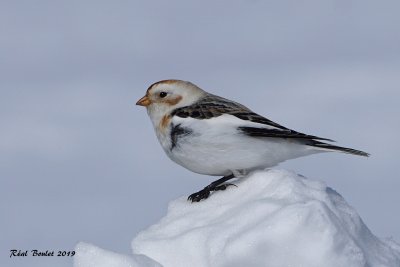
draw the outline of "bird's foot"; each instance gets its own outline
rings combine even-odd
[[[197,192],[192,194],[188,197],[188,201],[194,202],[198,202],[209,197],[211,190],[207,187]]]
[[[228,184],[223,184],[216,186],[214,186],[210,185],[199,191],[190,195],[188,198],[189,201],[194,202],[198,202],[209,197],[211,192],[216,191],[220,191],[227,190],[225,189],[229,186],[237,186],[234,184],[226,183]]]

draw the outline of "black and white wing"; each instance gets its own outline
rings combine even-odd
[[[229,115],[235,117],[238,121],[237,129],[247,135],[255,137],[295,138],[300,139],[319,140],[332,141],[332,140],[311,135],[304,134],[287,128],[266,118],[255,113],[246,107],[238,103],[213,95],[207,95],[195,104],[188,106],[179,108],[173,111],[171,115],[180,117],[181,118],[191,118],[203,120],[219,117],[223,115]],[[245,122],[253,122],[250,124]],[[243,122],[241,124],[239,120]]]

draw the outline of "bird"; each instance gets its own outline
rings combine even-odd
[[[224,190],[234,184],[226,182],[232,179],[245,177],[251,171],[273,167],[284,161],[318,153],[336,151],[360,156],[369,157],[368,153],[354,149],[330,144],[333,140],[303,133],[290,129],[254,112],[242,104],[207,92],[191,82],[180,80],[171,79],[159,81],[150,85],[145,95],[137,101],[136,105],[145,107],[152,123],[158,140],[166,154],[172,161],[193,172],[204,175],[222,177],[197,192],[191,194],[187,199],[193,203],[206,199],[216,191]]]

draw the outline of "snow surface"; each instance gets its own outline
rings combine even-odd
[[[159,266],[153,259],[166,267],[195,266],[217,266],[225,267],[262,266],[277,267],[288,266],[327,267],[354,266],[373,267],[377,266],[394,267],[400,266],[400,246],[392,240],[382,240],[373,235],[353,208],[349,206],[338,193],[321,182],[303,177],[287,171],[279,170],[267,170],[255,172],[236,182],[237,187],[230,187],[226,190],[217,192],[204,201],[192,204],[183,197],[173,201],[169,205],[167,215],[156,224],[141,232],[132,242],[134,257],[123,256],[80,243],[74,265],[79,267],[94,266]]]
[[[126,255],[120,254],[102,249],[90,244],[81,242],[75,247],[76,254],[74,258],[74,266],[77,267],[142,267],[162,267],[162,265],[147,257],[143,255]]]

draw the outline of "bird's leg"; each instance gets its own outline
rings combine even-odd
[[[198,202],[209,197],[210,193],[214,191],[224,190],[229,186],[234,184],[222,184],[225,182],[236,177],[232,173],[231,175],[225,176],[213,182],[201,190],[195,193],[191,194],[188,198],[189,201],[194,202]]]

